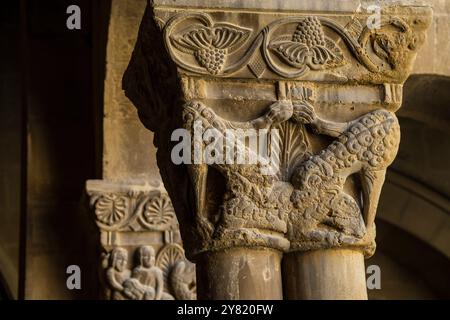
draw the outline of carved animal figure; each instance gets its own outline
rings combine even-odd
[[[399,146],[400,134],[398,121],[393,113],[383,110],[373,111],[353,121],[342,123],[327,121],[319,118],[310,104],[304,101],[293,102],[281,101],[272,105],[264,116],[249,122],[238,123],[227,121],[219,117],[210,109],[197,101],[185,105],[185,128],[192,128],[193,121],[200,120],[205,128],[213,128],[223,133],[228,128],[267,128],[274,124],[289,120],[305,125],[309,124],[319,133],[338,138],[319,154],[313,156],[294,167],[290,182],[281,181],[277,175],[265,175],[261,165],[219,164],[211,164],[224,176],[226,183],[226,191],[220,211],[220,218],[215,227],[207,218],[204,211],[206,187],[207,165],[191,165],[189,170],[196,191],[198,220],[205,226],[206,237],[220,236],[221,232],[233,229],[251,228],[269,230],[287,234],[293,249],[300,247],[304,249],[354,243],[367,237],[370,242],[372,238],[376,209],[386,170],[395,157]],[[352,196],[343,191],[348,177],[356,173],[360,175],[364,201],[360,205]]]
[[[173,300],[173,297],[169,294],[163,291],[164,285],[163,273],[161,269],[155,265],[155,252],[153,247],[149,246],[140,246],[137,251],[137,256],[139,265],[133,269],[132,278],[136,279],[142,286],[147,294],[143,296],[145,299],[158,300]]]
[[[180,260],[174,266],[171,272],[170,277],[170,284],[176,299],[179,300],[196,300],[196,281],[195,266],[191,263]]]
[[[314,247],[314,243],[326,241],[331,247],[343,243],[351,243],[364,237],[368,229],[373,229],[377,204],[384,178],[386,169],[393,161],[398,150],[400,138],[400,130],[398,121],[394,114],[384,110],[377,110],[369,113],[350,123],[332,123],[322,120],[311,114],[311,107],[303,104],[300,118],[309,112],[309,122],[321,133],[326,133],[340,136],[319,154],[313,156],[294,171],[291,181],[295,189],[291,197],[295,209],[290,217],[288,236],[291,241],[291,246],[309,248]],[[363,215],[355,199],[343,191],[345,182],[349,176],[356,173],[360,173],[363,192]]]
[[[213,233],[219,238],[222,231],[233,229],[251,228],[268,230],[282,233],[286,233],[286,220],[290,205],[290,195],[292,191],[292,187],[288,182],[278,181],[276,174],[270,174],[270,164],[240,164],[236,158],[239,153],[249,155],[256,152],[249,147],[241,143],[239,139],[235,139],[237,152],[230,163],[213,163],[209,165],[214,168],[224,176],[226,184],[226,190],[220,210],[220,218],[216,226],[207,220],[205,212],[206,183],[208,164],[194,164],[187,166],[196,192],[198,221],[205,234],[205,238],[211,237]],[[256,130],[287,119],[292,116],[292,105],[287,102],[278,102],[272,105],[266,115],[251,122],[233,122],[225,120],[216,115],[212,110],[200,102],[193,101],[185,105],[184,110],[185,129],[193,130],[194,122],[200,121],[204,130],[213,129],[224,139],[229,139],[228,133],[235,129],[245,130],[250,129]],[[201,140],[197,142],[207,147],[211,142]],[[225,155],[227,150],[217,150],[224,153]]]
[[[123,300],[124,298],[122,294],[124,289],[123,284],[125,280],[129,278],[130,272],[127,268],[128,257],[128,253],[125,249],[121,248],[114,248],[110,255],[109,262],[109,266],[106,272],[106,279],[110,288],[110,299],[117,300]]]

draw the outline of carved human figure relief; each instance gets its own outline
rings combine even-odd
[[[136,279],[145,289],[144,300],[173,300],[173,298],[170,294],[163,292],[164,286],[163,274],[160,268],[155,265],[155,251],[153,247],[149,246],[140,246],[137,251],[137,257],[138,265],[133,269],[131,278]]]
[[[170,244],[162,249],[158,254],[158,258],[156,258],[155,249],[151,246],[140,246],[135,251],[136,264],[130,271],[127,249],[119,247],[114,248],[109,255],[109,265],[105,271],[106,281],[110,289],[109,299],[116,300],[174,300],[175,298],[181,300],[192,300],[196,299],[196,291],[195,266],[184,258],[184,254],[182,248],[177,245]],[[175,255],[171,254],[173,247],[176,251]]]
[[[101,282],[104,287],[103,298],[118,300],[155,300],[196,299],[196,287],[195,266],[186,259],[178,228],[178,223],[171,200],[158,181],[142,184],[127,184],[101,180],[92,180],[88,182],[87,189],[95,221],[100,230],[100,241],[103,248],[102,270],[103,278]],[[116,219],[111,217],[121,217]]]
[[[129,278],[131,273],[127,266],[128,260],[128,253],[126,249],[120,248],[114,248],[110,254],[109,265],[108,269],[106,271],[106,278],[111,290],[110,297],[113,300],[122,300],[126,297],[123,295],[124,289],[123,283]]]

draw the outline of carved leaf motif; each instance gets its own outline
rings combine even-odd
[[[125,218],[128,209],[128,205],[127,198],[123,196],[119,196],[114,194],[107,194],[99,198],[95,205],[95,213],[98,221],[109,226],[111,226],[120,222]]]
[[[181,34],[173,35],[170,37],[173,44],[180,50],[191,53],[201,49],[211,48],[223,49],[227,49],[227,53],[231,53],[239,48],[249,37],[251,30],[233,25],[224,23],[222,24],[218,24],[214,27],[200,26],[195,26],[185,31]]]
[[[176,217],[170,198],[166,195],[161,195],[160,197],[156,197],[150,200],[145,206],[144,210],[142,214],[143,222],[150,228],[157,230],[163,230],[173,224]]]
[[[199,64],[212,74],[218,74],[223,68],[227,55],[240,48],[250,35],[251,30],[246,28],[239,27],[234,25],[222,23],[211,27],[205,26],[195,26],[178,35],[172,35],[170,38],[174,46],[181,51],[186,53],[193,54]]]
[[[307,63],[306,58],[312,55],[312,53],[309,48],[305,45],[301,43],[289,41],[280,42],[276,42],[271,43],[270,48],[278,53],[280,57],[281,57],[292,66],[299,68]]]
[[[309,147],[309,143],[303,127],[296,125],[289,121],[283,123],[278,126],[281,138],[280,145],[281,150],[277,153],[282,156],[279,160],[280,166],[279,176],[282,181],[289,181],[295,168],[306,159],[310,154]]]
[[[282,59],[290,65],[297,68],[301,68],[306,65],[314,69],[332,68],[343,63],[343,56],[341,51],[332,41],[327,39],[327,46],[313,46],[309,47],[302,43],[289,41],[279,42],[275,41],[270,44],[270,49],[274,50]]]
[[[217,48],[222,49],[227,49],[227,53],[231,53],[236,50],[246,41],[250,34],[250,30],[245,28],[224,24],[219,24],[212,29],[214,34],[212,45]]]

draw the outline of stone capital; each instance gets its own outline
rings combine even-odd
[[[426,31],[431,21],[431,9],[411,1],[386,1],[377,16],[357,1],[346,1],[331,5],[329,1],[296,1],[220,2],[219,6],[206,1],[176,1],[153,0],[148,6],[142,22],[137,43],[123,82],[124,91],[138,109],[141,120],[155,135],[158,162],[165,185],[173,201],[188,256],[194,258],[201,253],[239,247],[263,248],[286,252],[333,248],[355,248],[370,256],[375,248],[375,214],[386,170],[395,158],[400,140],[400,129],[395,113],[402,103],[402,87],[410,72],[417,52],[425,39]],[[216,145],[204,135],[196,136],[194,127],[199,124],[205,130],[209,129],[227,139],[231,130],[266,130],[270,139],[276,135],[276,142],[270,144],[270,153],[276,161],[276,170],[268,173],[267,167],[273,165],[260,163],[244,164],[236,163],[236,154],[223,163],[195,162],[195,155],[189,156],[190,163],[174,164],[172,151],[178,142],[171,134],[181,127],[190,133],[192,148],[198,143],[203,149],[226,153],[226,147]],[[252,149],[246,141],[233,146],[234,150],[252,153]]]
[[[195,277],[195,266],[186,259],[179,234],[176,216],[170,200],[161,183],[157,181],[150,183],[129,183],[100,180],[89,180],[86,187],[95,221],[100,231],[100,243],[102,250],[99,269],[102,288],[102,298],[114,300],[171,300],[176,299],[191,300],[196,298]]]

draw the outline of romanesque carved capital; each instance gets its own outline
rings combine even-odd
[[[191,300],[196,298],[195,283],[195,266],[185,258],[178,230],[178,224],[171,201],[161,184],[157,181],[151,184],[141,184],[117,183],[100,180],[89,180],[87,184],[87,192],[90,197],[90,203],[96,224],[99,228],[102,251],[101,258],[100,277],[104,292],[103,297],[107,299],[120,300],[171,300],[176,299]]]
[[[377,205],[386,170],[395,158],[400,140],[399,124],[394,113],[401,105],[403,83],[409,74],[417,51],[425,39],[425,32],[431,21],[431,11],[428,7],[399,5],[382,7],[380,24],[372,29],[367,22],[370,12],[347,10],[325,13],[318,9],[320,3],[311,10],[278,10],[274,7],[243,9],[240,4],[204,10],[186,5],[171,7],[161,0],[155,0],[147,9],[133,56],[123,81],[125,92],[138,109],[143,123],[155,133],[155,144],[158,148],[158,161],[165,185],[173,201],[188,255],[193,259],[198,253],[236,247],[261,247],[287,251],[342,247],[358,248],[370,256],[375,248],[375,217]],[[244,141],[234,140],[234,134],[238,130],[263,132],[271,162],[239,163],[236,153],[224,160],[208,162],[196,161],[196,146],[210,154],[228,155],[230,150],[226,144],[220,144],[208,134],[212,132],[223,141],[235,141],[232,150],[252,155],[255,151]],[[180,127],[188,131],[190,136],[188,161],[181,164],[173,162],[173,151],[177,143],[172,133]],[[204,130],[197,136],[196,126]]]

